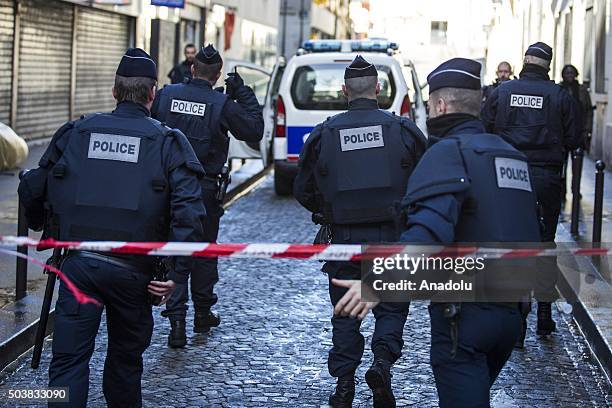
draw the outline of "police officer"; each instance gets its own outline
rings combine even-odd
[[[56,133],[36,169],[26,173],[19,187],[19,196],[25,208],[29,227],[37,231],[44,227],[44,236],[67,241],[97,240],[134,241],[201,241],[203,237],[201,220],[205,214],[199,181],[204,172],[184,135],[179,131],[169,129],[150,117],[149,112],[156,90],[157,67],[147,53],[140,49],[128,49],[118,66],[113,92],[118,107],[111,113],[93,114],[63,125]],[[61,266],[62,272],[86,294],[96,299],[105,306],[108,332],[108,345],[103,377],[103,391],[109,407],[128,406],[141,406],[141,376],[143,368],[142,355],[151,342],[153,320],[150,295],[167,297],[177,283],[185,282],[191,267],[189,259],[177,260],[169,272],[167,281],[152,281],[152,271],[155,266],[155,258],[135,255],[121,255],[84,251],[69,251]],[[49,373],[51,387],[69,387],[70,403],[60,406],[85,407],[88,401],[89,365],[104,308],[91,304],[79,304],[62,280],[55,310],[55,326],[52,358]]]
[[[333,243],[385,242],[397,240],[398,233],[390,207],[402,197],[408,177],[425,149],[426,143],[424,136],[412,121],[378,109],[377,96],[380,90],[376,68],[359,55],[345,70],[343,92],[348,97],[349,111],[332,117],[315,127],[306,141],[300,156],[298,173],[294,185],[294,195],[302,205],[329,226]],[[391,384],[390,366],[401,356],[403,327],[408,313],[408,303],[382,303],[373,311],[377,320],[372,342],[374,362],[366,374],[366,381],[374,393],[374,407],[390,407],[395,405]],[[335,315],[332,319],[333,332],[332,336],[333,346],[329,353],[328,366],[331,375],[338,378],[336,389],[330,396],[329,403],[335,407],[350,407],[355,393],[355,372],[359,365],[364,351],[364,339],[360,332],[360,320]],[[360,276],[360,264],[355,262],[327,262],[322,269],[331,278],[354,279]],[[336,304],[346,290],[330,285],[329,290],[332,304]]]
[[[174,66],[172,70],[168,73],[168,77],[171,81],[172,84],[182,83],[192,78],[191,66],[192,66],[197,51],[194,44],[186,44],[184,50],[185,60]]]
[[[513,78],[513,73],[512,66],[507,61],[503,61],[498,64],[496,72],[496,79],[492,84],[488,85],[482,87],[482,103],[486,102],[486,100],[491,94],[500,84],[504,82],[512,79],[516,79],[515,77]]]
[[[400,240],[411,243],[430,244],[516,242],[540,242],[536,200],[530,180],[526,157],[498,136],[486,133],[483,125],[478,119],[481,98],[480,77],[481,64],[474,60],[455,58],[441,64],[427,77],[430,89],[428,132],[439,140],[428,149],[410,177],[402,204],[407,214],[406,228]],[[518,301],[530,285],[505,288],[512,279],[496,283],[496,270],[488,266],[479,273],[485,274],[479,282],[487,282],[487,289],[496,289],[507,303],[480,298],[473,299],[487,301],[455,304],[432,303],[429,308],[431,320],[431,362],[438,392],[440,407],[466,408],[490,406],[490,388],[510,355],[521,328]],[[361,299],[361,282],[333,280],[333,284],[350,289],[335,307],[335,314],[363,318],[376,303],[358,303]]]
[[[220,218],[223,214],[221,189],[223,184],[227,187],[227,178],[221,174],[228,169],[224,166],[228,158],[229,138],[226,132],[230,131],[239,140],[250,142],[258,142],[263,137],[263,118],[261,108],[251,88],[245,86],[241,77],[236,73],[230,73],[225,81],[226,93],[219,92],[212,88],[219,78],[223,64],[221,56],[211,44],[199,51],[192,66],[193,79],[185,83],[166,86],[159,92],[153,105],[152,115],[161,121],[184,132],[193,148],[206,173],[202,181],[203,199],[207,214],[204,223],[205,242],[216,242],[218,235]],[[217,296],[214,292],[214,286],[218,281],[217,258],[201,258],[195,261],[195,269],[191,275],[191,292],[195,310],[194,323],[194,332],[201,333],[221,324],[219,316],[211,311],[211,307],[217,302]],[[168,302],[163,315],[169,318],[171,323],[171,332],[167,341],[170,347],[184,347],[186,343],[185,319],[187,308],[188,292],[187,285],[179,284]]]
[[[537,42],[525,51],[524,64],[519,80],[505,82],[495,89],[483,107],[481,117],[488,131],[498,134],[505,140],[527,156],[531,170],[532,180],[541,210],[541,215],[544,227],[542,239],[548,246],[555,246],[554,242],[562,198],[561,174],[566,151],[574,150],[581,145],[576,106],[568,92],[550,80],[548,73],[553,54],[552,48],[545,43]],[[551,302],[556,299],[555,285],[559,271],[555,258],[542,260],[538,276],[539,281],[535,291],[535,296],[538,301],[537,320],[537,335],[548,335],[557,329],[551,314]],[[530,308],[526,307],[525,318]],[[517,346],[522,348],[522,340]]]

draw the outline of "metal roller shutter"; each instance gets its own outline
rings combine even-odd
[[[55,1],[23,0],[21,8],[18,103],[16,132],[26,139],[38,138],[51,135],[69,118],[71,72],[71,57],[73,6]]]
[[[14,19],[13,0],[0,0],[0,122],[8,125],[10,121],[11,96],[12,76],[12,66]]]
[[[111,91],[117,66],[129,43],[131,18],[126,16],[93,9],[78,8],[77,17],[77,52],[76,89],[74,111],[75,118],[88,113],[110,111],[114,109],[115,103]]]

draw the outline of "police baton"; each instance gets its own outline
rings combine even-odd
[[[32,359],[31,364],[31,368],[36,369],[39,367],[48,321],[50,309],[57,277],[55,273],[49,272],[45,270],[48,276],[42,305],[41,312],[36,334]],[[59,269],[62,255],[61,248],[54,248],[52,256],[47,260],[46,264]]]

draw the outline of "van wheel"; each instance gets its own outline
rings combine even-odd
[[[293,186],[293,182],[292,178],[284,176],[277,171],[275,171],[274,176],[274,185],[275,193],[279,196],[288,196],[292,194]]]

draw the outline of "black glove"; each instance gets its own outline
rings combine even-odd
[[[232,99],[236,99],[235,96],[235,92],[239,89],[244,86],[244,81],[238,73],[229,73],[225,80],[226,88],[226,92]]]
[[[214,88],[214,91],[218,92],[223,93],[225,92],[225,88],[222,86]]]

